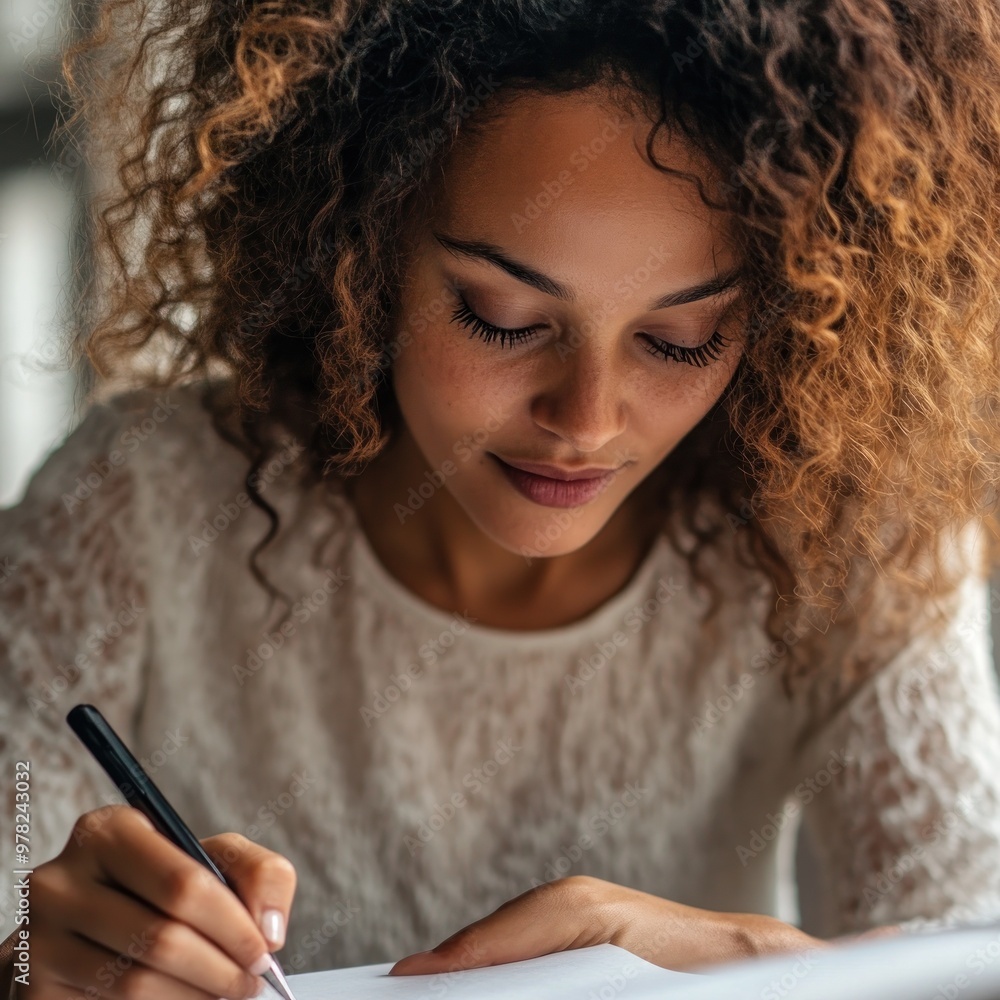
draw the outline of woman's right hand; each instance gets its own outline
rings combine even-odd
[[[113,805],[81,815],[60,855],[36,867],[29,879],[30,983],[13,987],[15,1000],[65,1000],[70,997],[147,998],[162,1000],[239,1000],[259,994],[266,984],[255,973],[267,968],[268,953],[282,947],[296,882],[295,869],[287,859],[233,832],[202,839],[201,844],[226,876],[240,898],[205,867],[159,833],[145,815],[131,806]],[[265,915],[265,910],[277,910],[281,921]],[[266,938],[261,928],[266,926],[277,939]]]

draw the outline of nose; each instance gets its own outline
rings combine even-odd
[[[578,345],[549,353],[549,365],[546,370],[544,387],[533,396],[530,414],[537,425],[561,438],[579,453],[598,453],[625,430],[627,416],[624,375],[615,365],[613,347],[601,345],[599,336],[595,334],[579,338]]]

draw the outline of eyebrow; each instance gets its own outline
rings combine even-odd
[[[434,236],[444,248],[458,257],[490,263],[500,268],[515,278],[550,296],[572,303],[576,298],[568,287],[528,265],[513,258],[502,248],[488,242],[458,239],[435,231]],[[647,307],[648,312],[691,303],[714,296],[739,286],[744,275],[744,267],[738,266],[692,286],[669,293],[650,302]]]

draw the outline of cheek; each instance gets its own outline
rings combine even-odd
[[[716,403],[732,377],[739,358],[737,352],[701,369],[693,366],[688,370],[676,365],[669,378],[652,375],[638,389],[640,402],[631,407],[630,434],[631,442],[642,442],[639,446],[651,468],[660,463],[706,415]]]
[[[519,396],[527,385],[524,375],[518,376],[501,351],[445,324],[430,324],[400,352],[393,365],[393,383],[402,413],[415,438],[428,450],[451,449],[448,439],[457,440],[481,427],[495,430],[499,421],[506,424],[522,405]]]
[[[731,377],[733,366],[723,357],[716,362],[700,368],[683,363],[663,362],[670,369],[666,372],[651,371],[643,381],[641,392],[642,405],[634,407],[633,411],[647,427],[659,427],[659,437],[667,433],[668,429],[691,428],[708,412],[718,399]]]

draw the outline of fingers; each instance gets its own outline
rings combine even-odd
[[[425,974],[488,966],[523,960],[554,952],[588,945],[604,940],[595,921],[596,908],[600,901],[599,881],[576,876],[545,883],[505,902],[490,914],[466,926],[429,951],[419,952],[401,959],[389,971],[390,975]]]
[[[63,966],[76,970],[68,979],[34,982],[30,995],[41,1000],[77,1000],[82,996],[97,996],[119,1000],[137,997],[168,997],[172,1000],[217,1000],[216,995],[199,989],[188,983],[136,962],[130,962],[127,952],[118,954],[92,942],[81,940],[71,933],[46,939],[44,947],[54,950]],[[40,959],[47,958],[41,953]]]
[[[263,847],[237,833],[226,833],[203,839],[201,843],[223,872],[239,897],[249,909],[253,919],[264,935],[270,950],[276,951],[283,947],[289,915],[296,887],[297,878],[295,868],[286,857]]]
[[[875,939],[885,937],[897,936],[903,933],[903,928],[899,925],[887,925],[873,928],[866,931],[843,935],[833,939],[833,943],[837,944],[863,940]]]
[[[239,1000],[261,993],[264,981],[249,973],[210,941],[192,928],[150,908],[142,902],[102,884],[93,884],[85,899],[72,893],[68,884],[61,889],[58,880],[66,876],[58,873],[45,877],[43,891],[52,904],[58,903],[67,926],[83,929],[70,936],[89,946],[96,956],[99,951],[111,957],[100,965],[108,984],[123,970],[141,966],[164,975],[163,990],[170,981],[184,981],[192,995]],[[92,920],[95,911],[102,914],[100,922]],[[155,994],[173,997],[172,993]]]
[[[122,887],[170,917],[189,925],[220,948],[241,967],[252,972],[261,972],[269,966],[267,943],[244,904],[217,876],[162,835],[150,836],[146,827],[137,835],[138,829],[149,822],[135,809],[125,809],[116,823],[104,823],[93,834],[93,845],[84,857],[100,871],[101,881]]]

